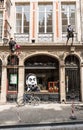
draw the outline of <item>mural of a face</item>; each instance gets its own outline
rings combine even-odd
[[[32,74],[31,75],[26,77],[26,85],[29,86],[33,86],[31,87],[37,86],[37,80],[36,75]]]

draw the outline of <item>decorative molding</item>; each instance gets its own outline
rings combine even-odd
[[[71,52],[74,52],[75,51],[75,47],[73,46],[71,46],[70,49]]]
[[[14,38],[16,42],[19,42],[23,44],[23,42],[29,42],[29,34],[14,34]]]

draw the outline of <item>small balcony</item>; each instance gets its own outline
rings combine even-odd
[[[15,41],[22,44],[30,42],[29,41],[29,34],[19,33],[21,34],[15,33],[14,36]]]
[[[62,40],[65,41],[67,40],[67,33],[64,33],[62,34]],[[77,33],[76,32],[74,32],[74,41],[75,43],[78,42]],[[71,41],[71,40],[68,40]],[[72,39],[70,38],[70,39]]]
[[[62,44],[66,45],[67,38],[67,34],[65,33],[66,34],[62,34],[62,38],[58,38],[58,41],[57,38],[55,42],[54,39],[54,33],[42,33],[40,34],[39,32],[36,40],[35,38],[33,39],[34,38],[30,39],[30,35],[26,33],[14,33],[14,38],[16,42],[22,45],[27,44],[28,45],[29,44],[30,46],[30,43],[35,43],[35,45],[39,45],[45,43],[47,43],[44,45],[48,44],[47,45],[51,43],[55,45],[64,45]],[[78,44],[78,41],[77,34],[78,33],[74,32],[74,44]],[[68,44],[69,46],[71,44],[72,40],[72,38],[70,38]]]
[[[39,43],[43,42],[47,42],[50,41],[48,42],[53,42],[54,37],[53,39],[54,35],[53,33],[42,33],[40,34],[39,32],[38,37],[38,42],[41,42]]]

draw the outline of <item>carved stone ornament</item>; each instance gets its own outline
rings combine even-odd
[[[2,61],[2,65],[6,65],[7,64],[7,60],[8,52],[2,52],[1,55]]]
[[[64,58],[64,56],[65,52],[61,52],[59,53],[59,57],[62,61]]]
[[[75,51],[75,47],[71,46],[70,49],[71,52],[74,52]]]

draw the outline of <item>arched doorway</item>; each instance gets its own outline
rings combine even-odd
[[[66,57],[65,62],[65,73],[66,87],[66,100],[69,101],[70,100],[71,102],[72,99],[76,100],[80,100],[80,64],[78,58],[74,55],[70,55]]]
[[[38,86],[40,87],[40,92],[45,93],[49,93],[53,94],[54,92],[54,94],[58,93],[58,100],[59,98],[59,61],[55,58],[51,56],[45,55],[36,55],[31,57],[30,57],[26,59],[24,63],[25,69],[25,91],[27,91],[26,80],[26,76],[30,73],[34,73],[37,77]],[[57,89],[57,93],[56,90],[53,89]]]
[[[11,101],[12,100],[17,99],[18,85],[18,70],[19,60],[17,56],[15,55],[9,55],[7,61],[7,101]]]

